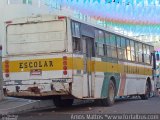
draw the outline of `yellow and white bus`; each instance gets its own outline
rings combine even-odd
[[[125,96],[138,95],[143,99],[147,99],[150,92],[154,91],[154,81],[152,78],[153,69],[152,68],[155,57],[151,55],[154,49],[151,45],[140,42],[133,39],[106,29],[97,25],[80,21],[69,17],[53,15],[43,15],[34,17],[22,18],[7,22],[6,31],[6,53],[3,57],[3,65],[4,91],[5,95],[9,96],[29,98],[37,99],[52,98],[56,106],[67,106],[72,105],[74,99],[95,99],[104,105],[113,105],[116,96]]]

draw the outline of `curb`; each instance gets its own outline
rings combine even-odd
[[[41,108],[46,107],[50,107],[52,104],[54,106],[53,102],[49,100],[41,101],[31,101],[33,100],[29,101],[30,102],[22,105],[21,105],[6,109],[0,109],[0,115],[15,114],[29,110],[32,110]]]

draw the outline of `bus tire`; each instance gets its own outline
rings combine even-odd
[[[74,99],[61,99],[61,96],[57,96],[53,98],[54,105],[57,107],[68,107],[72,106],[72,105],[74,101]]]
[[[145,94],[141,95],[140,96],[142,100],[147,100],[148,99],[150,95],[150,91],[149,82],[146,82],[145,90]]]
[[[111,80],[110,79],[109,85],[108,94],[107,98],[106,98],[102,100],[102,104],[106,106],[112,106],[113,105],[115,101],[115,97],[116,89],[114,82]]]

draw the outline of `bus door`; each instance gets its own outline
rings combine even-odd
[[[82,39],[83,50],[84,62],[84,66],[83,81],[83,97],[93,97],[94,95],[94,59],[93,57],[95,56],[94,45],[94,39],[89,37],[83,36]]]

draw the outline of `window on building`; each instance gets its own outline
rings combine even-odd
[[[31,5],[32,4],[32,0],[7,0],[7,4],[30,4]]]
[[[23,0],[23,4],[32,4],[32,0]]]
[[[23,1],[21,0],[7,0],[7,4],[22,4]]]

